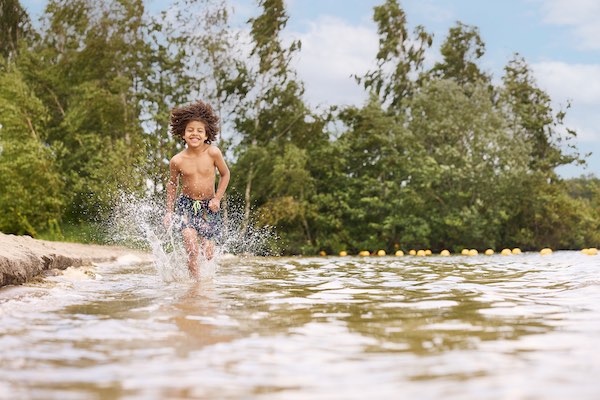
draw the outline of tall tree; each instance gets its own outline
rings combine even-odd
[[[61,209],[64,199],[61,193],[64,183],[56,167],[54,152],[44,144],[47,134],[48,113],[44,106],[24,80],[22,74],[15,68],[14,63],[8,63],[4,68],[0,76],[0,231],[10,233],[35,235],[40,231],[57,225],[61,218]]]
[[[384,4],[374,8],[374,20],[378,26],[379,42],[379,48],[376,56],[377,67],[357,79],[365,88],[377,94],[383,102],[389,102],[390,108],[397,112],[402,109],[402,103],[410,97],[418,83],[418,74],[422,69],[427,48],[432,45],[432,35],[426,32],[423,26],[417,26],[414,31],[414,38],[408,34],[406,15],[396,0],[386,0]]]
[[[485,44],[480,36],[479,29],[476,27],[457,22],[456,26],[450,28],[447,38],[441,46],[440,50],[443,60],[436,63],[430,72],[433,76],[445,79],[451,79],[462,85],[469,83],[486,82],[490,82],[490,77],[479,69],[478,62],[485,53]]]
[[[562,110],[554,114],[550,97],[547,93],[537,86],[532,72],[524,58],[516,54],[505,67],[505,73],[502,79],[503,84],[500,95],[501,105],[510,111],[512,129],[515,134],[521,136],[530,144],[531,154],[530,167],[532,171],[538,171],[550,177],[555,175],[554,169],[559,166],[581,161],[574,146],[570,145],[570,140],[576,136],[576,132],[570,128],[561,129],[566,113]],[[571,153],[566,152],[571,149]]]
[[[28,14],[21,5],[19,0],[0,0],[0,56],[8,58],[17,53],[20,40],[31,34],[32,30]]]
[[[276,201],[289,201],[289,191],[277,183],[279,174],[286,168],[275,169],[273,161],[297,168],[306,161],[304,149],[326,139],[319,121],[310,111],[302,100],[303,86],[297,79],[294,71],[290,66],[293,54],[300,49],[300,42],[294,41],[287,47],[282,44],[281,34],[287,22],[288,17],[282,0],[265,0],[260,2],[262,14],[250,20],[251,30],[252,48],[246,70],[247,83],[243,86],[251,88],[236,110],[235,126],[241,137],[241,141],[236,150],[238,160],[233,174],[234,178],[233,187],[242,192],[244,204],[243,229],[246,229],[250,220],[252,204],[259,208],[265,204],[271,211],[277,208]],[[307,198],[292,197],[302,209],[307,203]],[[308,219],[301,222],[307,238],[309,237]],[[275,158],[272,154],[287,154],[287,157]],[[297,215],[306,216],[306,212],[302,211]],[[309,175],[302,174],[297,176],[308,178]],[[282,189],[279,194],[272,191]]]
[[[422,166],[416,170],[409,187],[418,193],[422,206],[417,212],[425,215],[431,230],[431,245],[437,248],[445,246],[494,246],[502,244],[497,241],[500,231],[507,218],[507,203],[511,198],[512,186],[526,170],[528,157],[527,144],[521,139],[512,137],[508,129],[504,115],[493,103],[485,84],[471,85],[468,94],[457,81],[448,79],[438,79],[428,82],[410,104],[412,116],[409,126],[417,141],[415,148],[422,151],[420,158]]]
[[[144,8],[141,0],[89,2],[78,0],[74,1],[54,0],[47,4],[44,37],[20,63],[20,67],[38,95],[50,109],[47,143],[53,148],[66,181],[68,206],[66,212],[69,220],[84,220],[97,218],[108,208],[119,191],[141,189],[143,182],[141,166],[145,161],[140,115],[139,95],[148,75],[148,64],[144,59],[148,54],[144,36]]]
[[[344,218],[347,225],[347,245],[356,250],[381,246],[392,248],[394,244],[407,236],[407,231],[402,226],[405,220],[406,200],[405,184],[410,180],[415,164],[410,158],[410,147],[414,142],[412,135],[405,127],[401,116],[387,113],[376,96],[372,96],[369,102],[363,108],[348,108],[341,113],[340,118],[348,128],[334,144],[344,150],[341,155],[343,159],[343,176],[339,178],[344,185],[339,189],[346,193],[347,197],[336,193],[337,198],[344,200],[341,204],[345,212]]]
[[[576,136],[576,132],[563,126],[565,114],[563,110],[554,113],[549,95],[537,86],[531,70],[523,58],[517,54],[507,65],[503,79],[503,84],[500,89],[499,106],[506,110],[512,137],[527,144],[527,148],[529,152],[527,170],[521,179],[520,186],[525,189],[515,194],[511,217],[505,227],[504,237],[514,238],[527,246],[557,246],[561,241],[561,236],[567,229],[564,218],[561,214],[571,209],[572,205],[566,193],[554,168],[576,162],[583,162],[569,141]]]

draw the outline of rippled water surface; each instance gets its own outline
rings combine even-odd
[[[570,399],[600,399],[600,258],[573,252],[558,252],[548,257],[538,255],[457,257],[279,258],[223,259],[214,277],[198,283],[164,283],[152,265],[121,261],[84,270],[70,270],[40,282],[0,291],[0,397],[14,399],[147,399],[180,398],[335,399]]]

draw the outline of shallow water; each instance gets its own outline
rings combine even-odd
[[[71,270],[37,283],[0,291],[0,397],[14,399],[155,399],[171,398],[344,399],[397,399],[410,396],[421,399],[600,399],[600,258],[573,252],[558,252],[548,257],[528,253],[520,256],[434,257],[259,258],[223,259],[216,274],[199,282],[163,282],[152,264],[134,263],[132,258],[88,269]]]

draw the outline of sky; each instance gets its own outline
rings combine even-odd
[[[560,167],[559,172],[564,178],[593,173],[600,178],[600,39],[600,0],[398,0],[404,10],[410,27],[421,25],[434,36],[433,46],[426,59],[430,66],[440,59],[439,48],[449,30],[457,21],[478,27],[482,38],[486,45],[486,52],[481,61],[481,68],[492,76],[494,81],[499,82],[503,73],[503,68],[516,52],[522,55],[533,70],[538,85],[549,94],[556,112],[570,105],[564,124],[578,133],[575,143],[581,154],[593,152],[587,159],[587,167],[577,166]],[[314,106],[350,104],[361,105],[366,99],[366,94],[356,83],[351,75],[364,73],[373,67],[378,45],[376,26],[372,19],[374,6],[382,4],[384,0],[286,0],[289,19],[284,35],[285,40],[301,40],[302,48],[295,61],[298,74],[305,84],[307,101]],[[246,20],[260,13],[254,0],[228,0],[233,9],[232,23],[242,28]],[[22,4],[30,13],[34,20],[41,15],[46,0],[22,0]],[[148,10],[153,13],[162,10],[168,1],[146,0]]]

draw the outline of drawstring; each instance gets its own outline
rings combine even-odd
[[[198,211],[202,209],[202,201],[200,200],[193,200],[192,203],[192,208],[194,212],[194,216],[195,215],[199,212]]]

